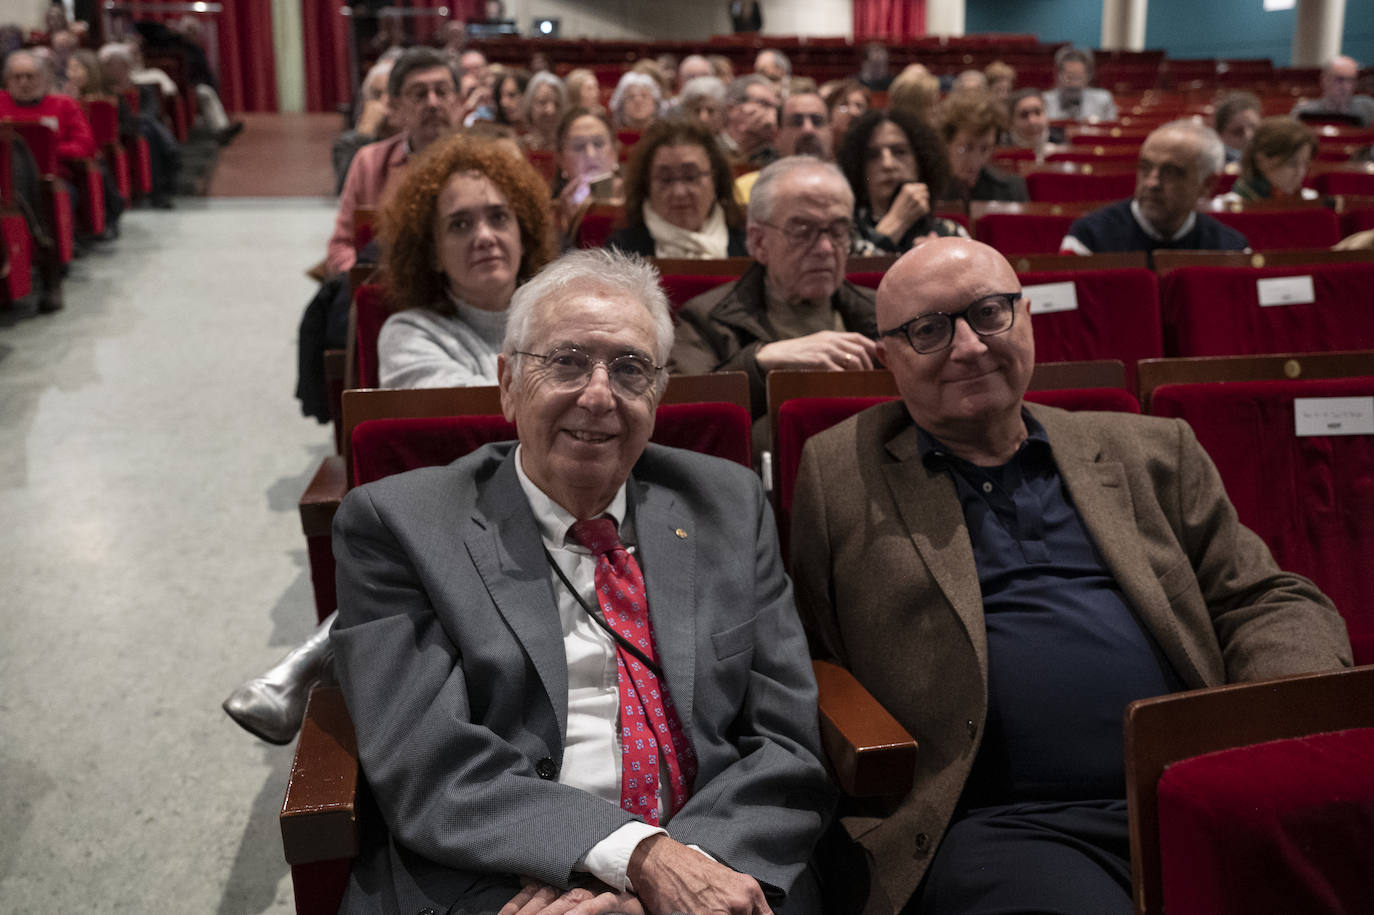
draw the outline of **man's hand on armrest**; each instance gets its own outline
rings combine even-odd
[[[624,915],[648,915],[639,901],[631,893],[617,893],[599,884],[601,891],[583,887],[576,887],[566,891],[534,881],[527,881],[525,887],[500,910],[499,915],[607,915],[612,912]]]
[[[762,889],[754,878],[731,869],[661,833],[645,839],[636,848],[630,860],[628,875],[637,896],[648,910],[656,915],[670,915],[675,912],[692,913],[728,913],[732,915],[772,915]]]

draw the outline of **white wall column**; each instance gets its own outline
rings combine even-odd
[[[271,8],[278,106],[278,111],[297,113],[304,111],[305,91],[303,33],[303,15],[299,0],[272,0]]]
[[[1103,0],[1101,40],[1101,48],[1107,49],[1139,51],[1144,49],[1148,0]]]
[[[1297,0],[1296,21],[1292,44],[1292,65],[1299,67],[1314,67],[1321,66],[1340,53],[1345,14],[1346,0]]]
[[[926,33],[932,35],[943,35],[956,37],[965,35],[965,0],[927,0],[925,22]]]

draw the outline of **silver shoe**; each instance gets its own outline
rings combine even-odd
[[[319,679],[332,674],[333,653],[329,636],[337,611],[324,620],[306,641],[291,651],[265,673],[242,684],[222,704],[222,708],[239,725],[262,740],[279,745],[289,744],[300,730],[310,690]]]

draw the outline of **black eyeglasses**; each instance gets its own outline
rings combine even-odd
[[[957,313],[929,313],[918,316],[894,328],[879,333],[880,337],[903,335],[916,353],[925,354],[941,351],[951,346],[954,338],[955,319],[963,318],[971,329],[980,336],[995,336],[1006,332],[1013,327],[1016,303],[1021,299],[1021,292],[988,295],[976,301]]]
[[[809,250],[822,234],[826,235],[837,250],[849,251],[854,225],[849,219],[839,219],[825,225],[801,221],[790,221],[780,225],[770,222],[759,220],[760,224],[773,228],[781,232],[789,245],[800,249]]]
[[[588,384],[597,364],[605,366],[612,389],[619,397],[628,398],[642,396],[666,366],[657,365],[647,356],[635,352],[624,353],[609,359],[600,359],[575,346],[559,346],[545,355],[515,350],[516,354],[542,361],[549,383],[563,391],[580,390]]]

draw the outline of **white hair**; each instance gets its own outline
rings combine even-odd
[[[1189,118],[1184,118],[1165,123],[1150,134],[1151,137],[1165,131],[1180,131],[1191,134],[1196,138],[1199,149],[1198,163],[1202,174],[1206,176],[1214,176],[1221,172],[1225,163],[1225,148],[1217,132],[1199,121]]]
[[[622,117],[624,97],[630,89],[638,87],[649,88],[657,105],[661,108],[662,102],[662,92],[659,83],[652,77],[647,74],[633,71],[628,71],[622,75],[610,99],[609,109],[617,121]]]
[[[747,213],[749,224],[766,222],[772,218],[775,206],[776,184],[789,174],[800,169],[812,170],[830,174],[849,200],[848,209],[853,210],[853,193],[842,171],[833,163],[824,161],[811,155],[793,155],[778,160],[762,169],[751,190]]]
[[[674,340],[674,332],[670,304],[660,285],[658,270],[639,256],[612,249],[577,249],[550,263],[534,277],[517,289],[509,304],[502,353],[509,362],[519,360],[519,351],[527,351],[536,329],[534,323],[542,304],[576,287],[610,289],[627,295],[644,306],[654,325],[657,349],[654,358],[660,364],[666,364]],[[656,388],[666,384],[666,372],[661,372]]]
[[[690,79],[683,86],[678,98],[678,105],[684,105],[689,104],[703,98],[709,98],[721,103],[725,101],[726,89],[724,82],[715,76],[701,76]]]
[[[553,87],[558,100],[558,107],[560,112],[566,112],[568,105],[568,95],[566,86],[562,79],[547,71],[541,71],[532,75],[527,85],[522,101],[522,110],[528,120],[534,101],[536,91],[541,87],[547,85]]]

